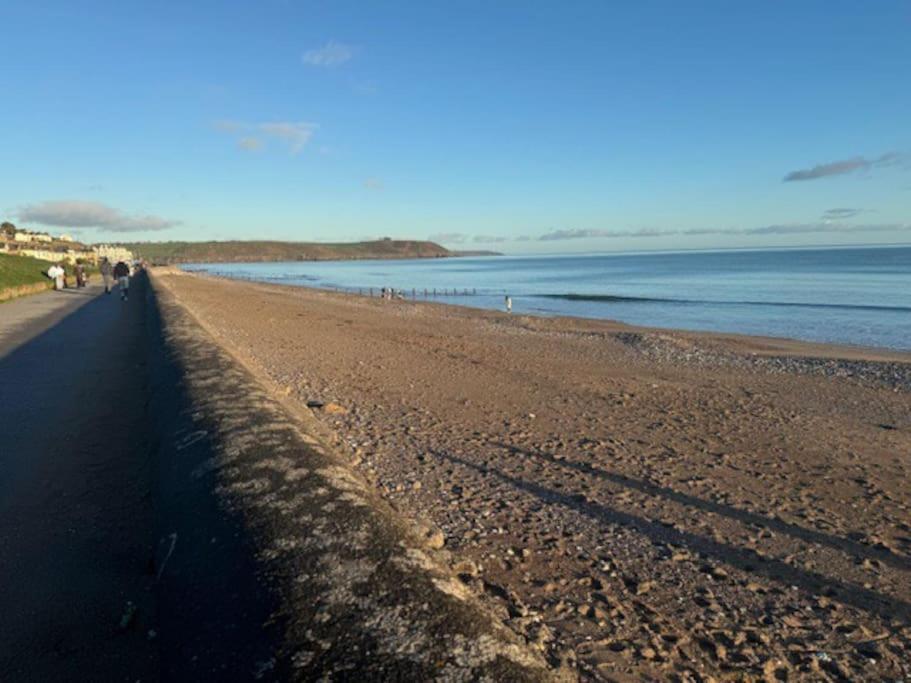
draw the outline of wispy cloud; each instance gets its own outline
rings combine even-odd
[[[540,241],[555,241],[590,238],[649,237],[676,234],[674,231],[666,231],[650,229],[630,230],[615,231],[598,229],[557,229],[542,235],[537,238]]]
[[[256,137],[242,137],[237,142],[238,147],[246,151],[257,151],[262,149],[264,145],[263,141]]]
[[[507,241],[507,238],[501,236],[483,235],[475,235],[472,240],[476,243],[502,243]]]
[[[372,190],[383,190],[385,186],[383,182],[380,178],[374,177],[370,177],[364,180],[364,188]]]
[[[333,41],[329,41],[326,45],[318,48],[307,50],[302,56],[303,63],[313,66],[326,67],[332,67],[340,65],[350,60],[354,55],[354,47]]]
[[[875,158],[869,159],[860,156],[851,158],[817,165],[810,168],[793,171],[784,176],[783,181],[787,182],[811,180],[828,177],[847,174],[863,170],[870,170],[874,168],[899,165],[908,161],[908,155],[896,151],[892,151]]]
[[[379,91],[379,86],[374,82],[369,81],[365,82],[354,82],[351,86],[352,90],[355,94],[368,96],[377,94]]]
[[[911,231],[911,223],[857,224],[834,224],[830,222],[775,224],[750,228],[735,229],[711,228],[699,228],[680,230],[660,230],[652,229],[630,230],[597,230],[571,229],[555,230],[537,237],[538,241],[551,241],[593,238],[644,238],[674,236],[735,235],[784,235],[818,233],[854,233]]]
[[[286,143],[292,154],[298,154],[311,139],[317,127],[316,124],[304,122],[271,122],[258,124],[258,129],[262,131],[266,135],[274,137]]]
[[[808,223],[804,224],[782,224],[765,226],[737,231],[732,231],[736,234],[757,235],[776,235],[818,233],[855,233],[878,232],[895,232],[911,230],[911,223],[871,224],[852,224],[834,225],[830,223]]]
[[[73,228],[96,228],[112,232],[162,231],[180,225],[179,221],[167,219],[152,215],[132,215],[98,202],[75,200],[52,200],[24,206],[18,212],[19,221],[51,226]]]
[[[214,127],[220,131],[237,137],[237,143],[240,148],[249,151],[257,151],[265,147],[265,142],[262,138],[271,138],[284,145],[293,156],[300,153],[312,138],[319,124],[307,122],[277,122],[249,123],[227,120],[215,121]]]
[[[468,235],[461,233],[450,232],[452,233],[441,233],[428,236],[428,240],[439,243],[443,243],[458,244],[463,243],[468,240]]]
[[[821,216],[822,220],[842,220],[855,217],[863,212],[863,209],[849,208],[833,208],[825,211]]]

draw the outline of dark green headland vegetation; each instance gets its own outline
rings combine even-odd
[[[285,242],[279,241],[219,241],[197,242],[142,242],[121,244],[136,255],[154,264],[162,265],[184,263],[241,262],[377,259],[436,258],[456,256],[457,254],[436,243],[428,241],[383,239],[385,240],[345,243]]]

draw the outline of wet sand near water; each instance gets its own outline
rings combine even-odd
[[[303,408],[309,402],[326,436],[403,514],[427,525],[428,534],[444,544],[464,581],[496,608],[504,621],[554,658],[569,661],[586,680],[897,680],[911,673],[911,356],[768,339],[648,330],[609,322],[522,317],[439,305],[384,301],[295,288],[163,273],[158,276],[201,323],[276,391]]]

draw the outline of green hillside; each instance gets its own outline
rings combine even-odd
[[[343,243],[326,243],[259,241],[160,242],[122,243],[136,255],[154,264],[236,262],[297,261],[324,260],[436,258],[452,256],[452,252],[434,242],[405,240],[380,240],[365,242]]]
[[[50,287],[50,282],[45,273],[52,264],[50,262],[23,256],[4,254],[0,254],[0,290],[39,283],[45,283]]]

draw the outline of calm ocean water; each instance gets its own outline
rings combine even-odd
[[[492,257],[419,260],[187,265],[186,269],[207,271],[229,277],[304,286],[352,290],[387,287],[405,290],[469,290],[469,295],[437,296],[439,302],[502,310],[504,293],[512,296],[514,312],[613,319],[646,326],[732,332],[911,350],[911,247],[853,248],[685,252],[517,257]]]

